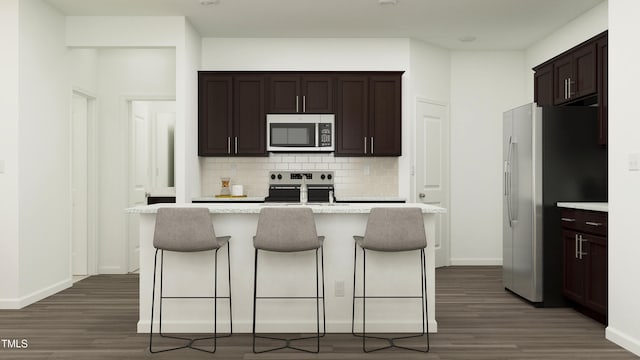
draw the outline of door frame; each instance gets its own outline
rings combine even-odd
[[[131,103],[135,101],[172,101],[176,102],[176,94],[122,94],[120,97],[120,117],[125,140],[125,144],[126,150],[123,155],[122,163],[127,164],[126,168],[127,180],[122,194],[123,208],[128,208],[130,203],[130,196],[129,191],[131,187],[132,177],[132,171],[131,156],[133,140],[133,132],[131,126]],[[129,252],[131,240],[129,236],[129,230],[131,219],[131,214],[125,217],[125,224],[124,232],[125,240],[122,244],[122,251],[124,258],[124,270],[128,274],[130,266],[130,252]]]
[[[98,275],[98,245],[99,231],[98,208],[99,187],[98,164],[97,107],[97,96],[92,92],[76,86],[72,86],[70,100],[70,108],[73,109],[73,95],[81,96],[87,99],[87,213],[87,276]],[[69,157],[70,164],[69,173],[70,179],[69,183],[70,191],[73,191],[73,154],[73,135],[74,129],[72,114],[69,118],[69,144],[70,148]],[[73,229],[73,199],[69,205],[71,214],[70,219],[70,228]],[[73,237],[70,242],[69,254],[73,254]],[[73,274],[73,260],[69,262],[70,274]]]
[[[444,158],[448,164],[446,168],[447,184],[447,188],[445,191],[448,204],[450,207],[451,195],[451,137],[450,126],[451,128],[450,104],[445,101],[433,100],[423,96],[415,96],[413,111],[413,131],[415,135],[413,137],[413,159],[411,169],[411,193],[410,200],[413,202],[420,202],[417,196],[417,180],[418,158],[418,144],[424,140],[418,131],[418,122],[417,118],[418,110],[418,104],[421,103],[431,104],[444,107],[447,118],[447,150]],[[445,253],[446,257],[444,266],[451,266],[451,212],[448,207],[445,214],[439,214],[445,219],[441,222],[446,228],[447,237],[442,240],[447,242]]]

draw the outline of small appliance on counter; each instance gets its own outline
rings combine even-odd
[[[326,203],[335,201],[334,194],[334,173],[331,171],[301,171],[297,172],[285,171],[273,171],[269,173],[269,192],[264,202],[289,202],[296,203],[300,201],[301,197],[301,188],[304,182],[307,189],[306,201],[310,202],[321,203]]]

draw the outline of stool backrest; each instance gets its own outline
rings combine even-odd
[[[205,208],[171,208],[161,208],[157,211],[153,242],[154,247],[159,249],[180,252],[191,252],[211,250],[221,247],[216,238],[209,210]]]
[[[298,207],[266,207],[261,210],[254,240],[254,247],[257,249],[282,252],[290,252],[310,250],[319,248],[322,244],[318,238],[313,213],[310,208]]]
[[[365,234],[362,243],[362,247],[373,250],[384,251],[404,251],[421,249],[427,246],[426,236],[422,211],[420,208],[400,208],[382,207],[380,208],[372,208],[368,218]]]

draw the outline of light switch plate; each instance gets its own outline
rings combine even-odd
[[[631,153],[633,154],[629,154],[628,163],[628,167],[629,171],[640,171],[640,153]]]

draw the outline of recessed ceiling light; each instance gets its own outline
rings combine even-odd
[[[397,5],[398,1],[399,0],[378,0],[379,5]]]
[[[207,6],[214,5],[218,4],[220,0],[199,0],[199,4],[203,6]]]
[[[472,42],[476,40],[477,39],[476,37],[471,35],[466,35],[468,36],[462,36],[457,39],[461,42]]]

